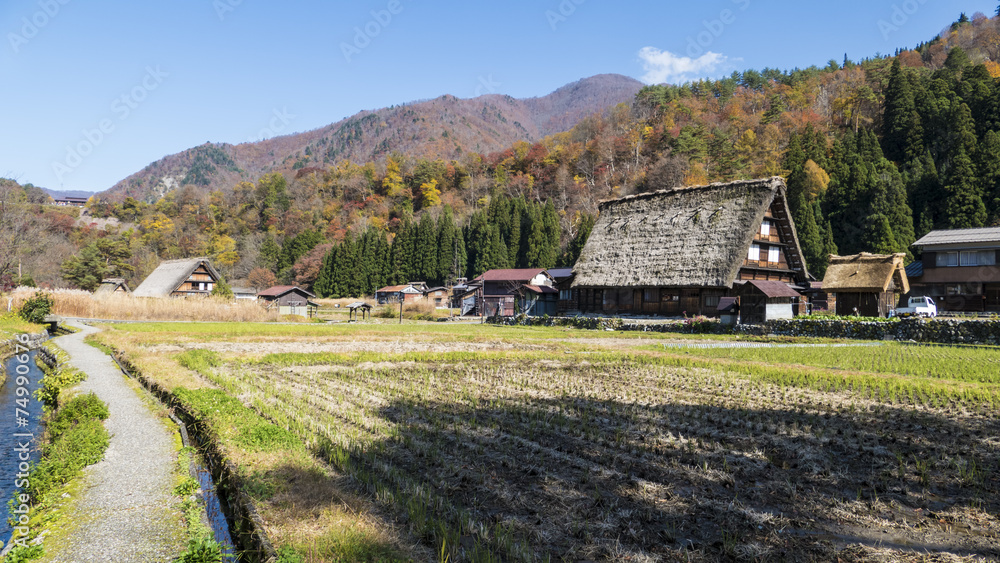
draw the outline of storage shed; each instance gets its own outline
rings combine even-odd
[[[841,315],[857,315],[867,317],[886,317],[897,303],[899,294],[909,293],[909,283],[903,263],[906,254],[877,255],[866,253],[849,256],[830,256],[830,261],[822,286],[825,292],[835,294],[836,304],[836,314]]]

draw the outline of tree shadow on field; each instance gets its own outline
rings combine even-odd
[[[351,451],[341,464],[373,494],[390,494],[419,537],[436,549],[444,541],[458,558],[482,546],[506,560],[550,557],[554,560],[671,560],[691,556],[716,559],[814,561],[853,558],[843,547],[854,544],[916,552],[946,551],[961,555],[1000,556],[1000,540],[978,520],[1000,509],[996,451],[989,441],[1000,429],[996,420],[954,417],[885,406],[872,411],[825,408],[760,410],[677,404],[640,405],[568,396],[556,399],[496,399],[487,404],[397,400],[379,411],[399,432],[363,451]]]

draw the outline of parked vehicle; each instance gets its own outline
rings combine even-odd
[[[907,306],[895,309],[895,315],[900,317],[917,316],[933,318],[937,316],[937,307],[932,297],[918,296],[908,298]]]

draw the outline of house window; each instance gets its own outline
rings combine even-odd
[[[987,251],[962,251],[960,254],[960,266],[980,266],[995,265],[995,253],[992,249]]]
[[[760,261],[760,252],[761,248],[759,244],[753,243],[750,248],[748,255],[748,260],[755,261]]]
[[[760,235],[765,237],[769,237],[771,233],[771,228],[772,228],[770,220],[764,220],[761,225],[760,230]]]
[[[665,292],[661,294],[661,302],[675,302],[679,301],[680,297],[678,294],[670,294]]]
[[[936,267],[947,267],[958,266],[959,262],[959,252],[939,252],[936,256]]]
[[[568,301],[572,300],[572,289],[564,289],[559,291],[559,299],[563,301]]]
[[[198,284],[198,288],[200,291],[204,291],[205,289],[205,283],[203,282],[199,282]]]
[[[720,300],[720,296],[714,295],[708,295],[710,296],[705,296],[704,301],[704,306],[707,308],[714,308],[718,306]]]
[[[780,260],[780,251],[779,247],[773,246],[768,248],[768,262],[773,263],[778,263]]]

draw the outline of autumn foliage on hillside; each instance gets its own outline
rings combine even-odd
[[[1000,64],[1000,20],[979,15],[958,20],[936,39],[895,55],[857,62],[846,60],[808,69],[748,71],[719,80],[646,87],[630,102],[584,118],[567,131],[486,154],[467,150],[446,159],[394,152],[365,162],[317,162],[213,190],[189,182],[152,203],[117,196],[92,200],[89,214],[117,219],[121,225],[107,229],[76,227],[65,237],[105,271],[139,281],[161,259],[200,255],[210,256],[230,280],[267,279],[310,286],[321,279],[321,293],[341,294],[419,275],[445,284],[457,277],[474,277],[487,267],[571,263],[593,221],[599,200],[678,186],[777,175],[787,177],[791,207],[811,272],[821,277],[829,252],[908,252],[915,238],[932,228],[985,226],[1000,221]],[[393,263],[392,248],[397,241],[412,239],[422,227],[425,256],[436,255],[436,266]],[[331,279],[331,264],[377,273],[356,288]],[[382,266],[358,263],[361,248],[370,248]],[[63,272],[71,283],[80,284],[70,272]]]

